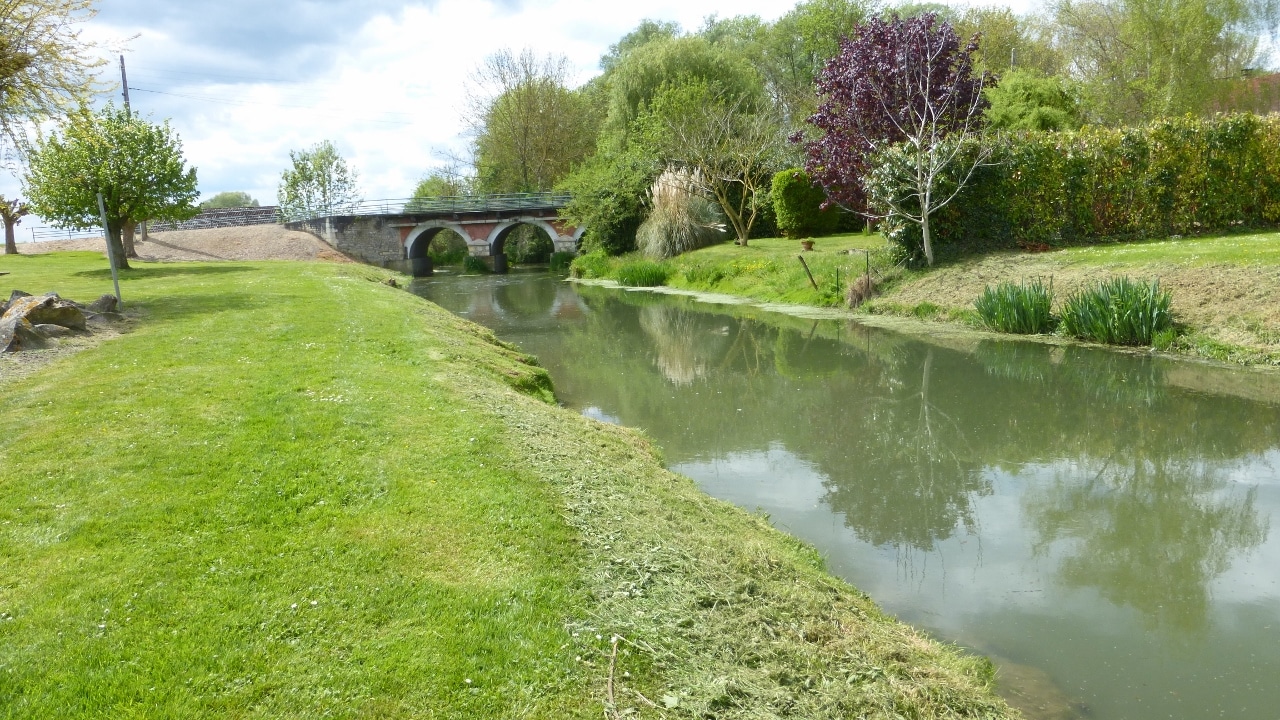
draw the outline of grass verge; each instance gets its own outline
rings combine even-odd
[[[660,717],[1006,717],[1011,713],[991,694],[991,664],[930,640],[879,612],[865,596],[824,572],[814,551],[662,469],[654,450],[634,431],[602,425],[553,406],[547,374],[484,330],[381,282],[382,272],[355,265],[241,263],[145,265],[127,274],[122,288],[133,331],[53,363],[31,376],[2,381],[0,452],[0,704],[8,717],[414,717],[467,718],[643,716]],[[95,254],[0,259],[9,286],[92,299],[110,283]]]
[[[1056,297],[1064,299],[1104,278],[1128,276],[1140,280],[1156,280],[1172,294],[1176,337],[1161,337],[1162,349],[1182,354],[1244,364],[1280,365],[1280,232],[1216,235],[1076,247],[1041,253],[1006,252],[965,259],[928,269],[910,270],[894,267],[880,236],[849,235],[817,238],[814,252],[800,253],[797,241],[786,239],[752,240],[746,249],[725,243],[664,261],[671,270],[668,286],[729,294],[764,302],[782,302],[823,307],[843,306],[845,286],[865,270],[864,250],[870,251],[871,273],[878,281],[878,296],[862,305],[860,312],[963,324],[979,329],[983,322],[972,306],[988,286],[1040,277],[1053,284]],[[596,257],[592,277],[610,277],[622,260]],[[818,287],[814,289],[796,255],[804,255]]]

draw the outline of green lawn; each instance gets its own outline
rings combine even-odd
[[[1280,233],[1266,233],[1216,235],[1156,240],[1132,243],[1119,243],[1074,247],[1059,252],[1065,262],[1092,264],[1137,265],[1153,263],[1174,263],[1188,265],[1228,264],[1246,266],[1251,265],[1280,266]]]
[[[814,250],[803,252],[799,240],[786,238],[751,239],[745,248],[726,241],[663,261],[671,273],[666,284],[672,287],[737,295],[764,302],[777,302],[832,307],[843,304],[848,279],[864,272],[867,260],[863,250],[871,251],[873,264],[882,264],[886,243],[882,236],[857,233],[814,238]],[[601,271],[588,276],[610,277],[620,263],[629,258],[617,258],[598,264]],[[813,278],[812,284],[799,258],[804,257]]]
[[[231,263],[142,265],[121,282],[132,331],[19,378],[0,381],[0,716],[16,718],[243,717],[282,718],[599,718],[605,711],[663,717],[1007,717],[988,663],[929,640],[882,614],[865,596],[824,572],[814,551],[768,527],[766,521],[704,496],[688,480],[666,472],[643,437],[554,407],[545,373],[477,327],[380,281],[386,274],[357,264]],[[5,286],[88,301],[110,288],[101,258],[90,253],[0,259]]]

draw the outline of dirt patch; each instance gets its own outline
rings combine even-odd
[[[90,333],[78,334],[55,340],[47,340],[52,346],[47,348],[26,350],[20,352],[0,353],[0,389],[9,383],[32,375],[48,365],[117,337],[128,331],[131,323],[127,320],[119,320],[114,322],[91,324]]]
[[[1174,318],[1222,342],[1268,353],[1280,351],[1280,267],[1259,265],[1246,266],[1226,264],[1187,265],[1167,263],[1103,266],[1065,261],[1054,253],[1037,254],[999,254],[909,278],[886,293],[885,301],[911,306],[927,302],[946,308],[969,309],[986,286],[1008,280],[1017,281],[1039,277],[1052,280],[1057,306],[1074,291],[1106,277],[1126,275],[1136,279],[1158,279],[1163,287],[1172,291]]]
[[[349,262],[353,260],[312,235],[275,225],[252,226],[163,232],[152,234],[148,241],[135,243],[139,260],[164,262],[185,261],[242,261],[275,260]],[[105,253],[105,243],[100,237],[80,240],[63,240],[21,244],[18,250],[25,255],[64,251],[93,251]]]

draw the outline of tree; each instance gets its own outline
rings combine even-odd
[[[106,63],[98,56],[96,44],[84,40],[78,27],[96,14],[93,0],[5,0],[0,3],[0,146],[8,144],[20,149],[26,145],[25,125],[39,123],[62,116],[71,110],[87,103],[102,87],[96,82],[94,71]]]
[[[807,144],[807,170],[826,188],[828,197],[845,207],[871,216],[900,218],[921,225],[925,258],[931,266],[934,258],[929,223],[931,214],[952,201],[986,153],[965,153],[964,139],[979,133],[986,104],[983,92],[990,78],[973,76],[973,56],[978,47],[976,36],[964,47],[951,25],[930,12],[913,18],[875,18],[858,28],[852,37],[842,41],[840,54],[827,65],[817,83],[821,106],[809,120],[823,135]],[[875,211],[866,205],[867,181],[874,161],[883,161],[878,187],[895,189],[879,197],[885,206]],[[943,192],[939,182],[962,163],[957,182]]]
[[[5,254],[19,254],[16,244],[15,229],[16,225],[20,223],[22,218],[30,213],[29,205],[17,199],[9,200],[0,194],[0,220],[3,220],[5,237]]]
[[[471,179],[463,175],[452,168],[445,168],[432,171],[419,180],[412,194],[413,199],[440,197],[456,197],[469,195],[473,192]]]
[[[1032,70],[1018,69],[1004,74],[997,85],[987,89],[986,93],[990,106],[986,114],[986,125],[992,129],[1047,131],[1073,129],[1080,127],[1080,110],[1078,100],[1068,88],[1063,78],[1046,76]]]
[[[1163,116],[1205,112],[1224,96],[1231,79],[1240,77],[1246,68],[1258,67],[1265,57],[1260,51],[1259,36],[1276,25],[1280,4],[1264,0],[1061,0],[1052,6],[1061,42],[1069,60],[1069,73],[1082,83],[1087,103],[1098,122],[1135,124]]]
[[[246,207],[259,207],[260,203],[246,192],[240,191],[225,191],[217,194],[200,204],[201,209],[239,208]]]
[[[129,269],[122,233],[124,224],[145,219],[181,221],[198,214],[194,202],[199,196],[195,169],[186,167],[180,139],[166,122],[158,126],[111,104],[98,113],[79,112],[65,121],[58,132],[37,143],[29,159],[30,168],[24,180],[32,211],[49,221],[68,227],[85,229],[101,226],[97,194],[102,193],[106,211],[109,238],[120,268]]]
[[[697,82],[668,88],[653,101],[653,113],[665,123],[662,143],[670,160],[692,172],[687,175],[696,189],[716,199],[734,230],[739,244],[745,247],[782,153],[783,135],[780,117],[744,96],[730,97],[711,93],[705,82]]]
[[[470,99],[469,122],[475,134],[475,158],[478,183],[486,190],[494,192],[532,192],[549,190],[567,175],[573,166],[588,156],[593,148],[597,123],[585,96],[567,88],[569,65],[566,57],[537,58],[529,49],[517,55],[507,50],[490,56],[476,73]]]
[[[771,95],[781,106],[790,126],[797,125],[816,110],[817,103],[813,84],[827,62],[839,52],[841,39],[850,34],[867,18],[875,4],[864,0],[804,0],[770,27],[764,40],[766,48],[759,67],[766,80]]]
[[[300,151],[290,151],[291,166],[283,171],[278,189],[278,202],[283,218],[300,219],[351,212],[362,199],[357,184],[357,173],[349,167],[330,141],[324,140],[309,149]]]

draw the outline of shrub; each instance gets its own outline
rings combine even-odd
[[[468,248],[464,239],[455,232],[447,230],[440,230],[432,240],[428,248],[428,255],[435,266],[454,265],[461,263],[468,254]]]
[[[773,176],[771,195],[778,230],[787,237],[801,238],[832,233],[841,215],[834,209],[823,210],[822,205],[826,200],[826,195],[822,188],[816,185],[804,170],[796,168],[779,172]]]
[[[462,267],[464,273],[474,273],[485,274],[491,272],[483,258],[468,255],[462,259]]]
[[[664,285],[669,275],[669,270],[666,266],[647,260],[637,260],[624,263],[614,272],[614,277],[621,285],[633,287],[651,287]]]
[[[562,271],[568,269],[573,261],[577,257],[576,253],[567,251],[558,251],[551,254],[549,260],[550,270],[555,271]]]
[[[1003,282],[993,289],[989,285],[975,303],[975,308],[984,325],[996,331],[1019,334],[1037,334],[1049,332],[1052,328],[1052,285],[1046,286],[1041,280],[1037,279],[1029,283],[1018,284]]]
[[[608,277],[614,264],[604,250],[595,250],[581,255],[573,259],[569,265],[571,277],[588,279]]]
[[[685,280],[691,284],[707,286],[713,286],[727,276],[724,267],[715,263],[707,263],[686,266],[681,270]]]
[[[648,217],[639,227],[636,237],[638,248],[651,258],[664,259],[716,243],[724,238],[725,228],[724,219],[718,205],[694,192],[694,177],[689,171],[668,169],[654,183],[651,190],[652,209]]]
[[[1158,281],[1149,283],[1133,281],[1125,277],[1106,280],[1071,295],[1063,305],[1061,326],[1064,333],[1078,338],[1110,344],[1131,345],[1151,345],[1156,337],[1171,328],[1171,293],[1160,290]]]

